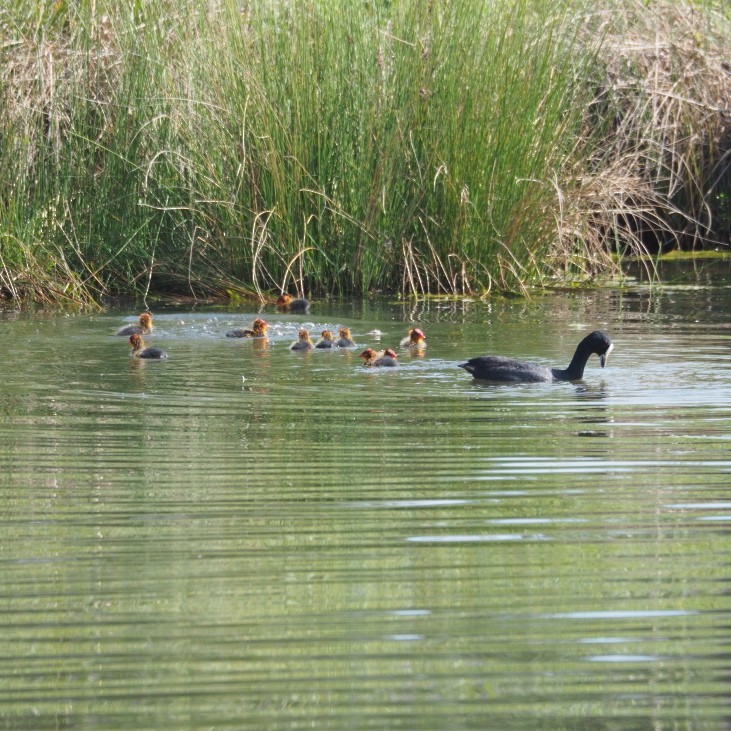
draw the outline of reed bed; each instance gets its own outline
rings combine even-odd
[[[372,293],[483,295],[492,291],[528,292],[532,287],[617,275],[624,256],[676,247],[728,244],[728,219],[731,78],[727,58],[731,29],[723,6],[609,1],[600,7],[575,1],[353,2],[337,0],[304,3],[171,0],[143,3],[124,0],[43,3],[20,0],[0,10],[0,181],[0,297],[93,305],[109,294],[172,293],[200,297],[264,297],[285,289],[322,295]]]

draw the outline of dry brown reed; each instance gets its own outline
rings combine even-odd
[[[581,265],[587,275],[606,269],[609,254],[661,253],[679,247],[690,248],[719,244],[714,216],[728,202],[731,158],[731,70],[728,53],[730,22],[725,14],[708,6],[671,2],[639,3],[629,0],[597,14],[598,23],[587,27],[593,36],[603,36],[599,57],[603,77],[597,80],[595,96],[587,111],[585,132],[579,142],[580,168],[569,172],[556,186],[560,203],[557,224],[559,239],[582,241]]]

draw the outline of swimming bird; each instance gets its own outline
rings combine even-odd
[[[321,349],[329,349],[335,347],[335,344],[333,340],[333,336],[331,331],[326,329],[321,332],[321,337],[316,344],[314,348]]]
[[[130,325],[120,328],[115,335],[122,336],[128,336],[134,334],[141,334],[143,335],[151,333],[153,328],[152,323],[152,317],[150,313],[143,312],[139,316],[139,325]]]
[[[586,364],[591,354],[598,354],[602,369],[606,364],[608,357],[613,348],[613,344],[607,334],[601,331],[594,331],[581,340],[567,369],[550,368],[534,363],[516,360],[499,356],[480,356],[458,365],[472,375],[475,379],[498,382],[532,382],[577,381],[582,379]]]
[[[305,329],[301,329],[298,334],[298,339],[291,344],[290,349],[294,350],[301,351],[309,350],[313,348],[313,344],[310,338],[309,332]]]
[[[336,346],[340,348],[349,348],[356,347],[356,345],[352,338],[350,329],[346,327],[339,328],[339,339],[335,343]]]
[[[226,333],[226,337],[235,338],[267,338],[267,333],[268,325],[262,318],[256,318],[252,324],[252,329],[232,329]]]
[[[371,348],[367,348],[358,356],[364,359],[364,365],[369,367],[373,366],[378,367],[395,367],[397,364],[397,355],[395,351],[389,348],[384,351],[382,355],[379,355],[376,351]]]
[[[303,313],[308,311],[310,304],[309,300],[302,298],[295,298],[291,295],[287,293],[283,293],[276,301],[276,306],[280,309],[295,313]]]
[[[136,358],[151,359],[164,359],[168,357],[167,353],[162,349],[154,347],[145,347],[145,344],[141,335],[137,333],[130,335],[129,342],[132,348],[132,351],[131,355]]]
[[[402,348],[421,349],[426,347],[426,339],[424,333],[418,328],[409,329],[408,336],[401,340],[400,345]]]

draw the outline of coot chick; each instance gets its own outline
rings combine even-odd
[[[332,332],[329,330],[322,330],[321,337],[316,344],[314,348],[321,349],[327,349],[335,347],[335,345]]]
[[[130,336],[129,341],[132,348],[132,352],[131,355],[136,358],[151,359],[164,359],[168,357],[167,353],[162,349],[154,347],[146,347],[140,334],[135,333]]]
[[[380,357],[376,351],[371,348],[367,348],[358,356],[364,359],[364,366],[387,367],[395,367],[397,364],[397,355],[393,349],[386,349]]]
[[[152,323],[152,316],[148,313],[143,313],[139,315],[139,325],[129,325],[119,329],[116,334],[119,336],[128,336],[135,334],[145,335],[151,333],[153,328]]]
[[[276,301],[276,306],[280,309],[295,313],[305,313],[308,311],[310,304],[309,300],[302,298],[293,298],[289,293],[281,294]]]
[[[301,329],[298,334],[298,340],[294,341],[290,347],[290,349],[300,351],[304,351],[309,350],[313,348],[313,344],[310,338],[308,330],[304,329]]]
[[[225,337],[236,338],[266,338],[267,334],[268,325],[262,318],[256,318],[252,324],[252,329],[234,329],[227,332]]]
[[[339,339],[335,343],[336,346],[340,348],[349,348],[356,347],[356,345],[352,338],[350,329],[346,327],[339,328]]]
[[[594,331],[584,338],[577,347],[570,364],[566,369],[550,368],[533,363],[497,356],[481,356],[473,358],[459,366],[472,374],[475,379],[497,382],[532,382],[577,381],[582,379],[585,366],[590,356],[595,353],[599,356],[601,368],[605,366],[613,345],[607,334],[601,331]]]
[[[408,335],[399,343],[402,348],[418,349],[426,348],[425,335],[421,330],[417,328],[409,329]]]

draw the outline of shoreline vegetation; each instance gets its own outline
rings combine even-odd
[[[627,259],[643,257],[650,277],[655,256],[671,251],[728,250],[731,225],[731,20],[727,3],[611,0],[598,4],[571,0],[370,1],[116,0],[15,1],[0,10],[0,301],[96,306],[107,297],[172,294],[202,299],[265,299],[284,290],[321,296],[363,295],[373,292],[425,295],[482,296],[619,276]]]

